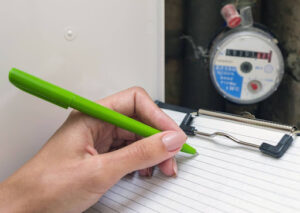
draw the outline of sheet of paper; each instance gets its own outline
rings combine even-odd
[[[179,171],[177,178],[167,178],[156,169],[152,178],[142,178],[136,174],[124,178],[101,198],[97,204],[87,211],[88,213],[101,212],[182,212],[186,213],[201,212],[300,212],[300,138],[296,139],[291,147],[281,159],[273,159],[262,154],[257,150],[237,145],[221,137],[213,140],[197,137],[191,137],[187,142],[197,149],[199,155],[194,157],[179,152],[177,156]],[[237,123],[202,116],[194,120],[193,124],[199,130],[207,132],[220,131],[225,131],[240,139],[259,144],[264,141],[275,145],[285,133],[264,128],[251,127]],[[167,110],[165,110],[177,123],[181,123],[186,114]]]

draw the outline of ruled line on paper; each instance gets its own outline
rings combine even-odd
[[[199,212],[203,212],[201,210],[190,207],[192,206],[187,206],[187,205],[177,200],[175,200],[165,197],[168,199],[172,200],[172,201],[180,203],[180,204],[192,209],[193,209]],[[149,191],[153,193],[155,193],[159,195],[158,193],[148,189],[142,186],[140,186],[135,184],[134,185],[138,187],[140,187]],[[163,187],[164,189],[169,191],[172,192],[177,193],[181,195],[183,195],[178,192],[175,192],[169,189]],[[194,201],[202,203],[202,202],[191,197],[187,197],[190,199],[194,200]],[[156,184],[150,183],[145,180],[141,180],[147,183],[161,187],[162,186],[160,186]],[[217,209],[217,208],[214,207],[209,205],[210,204],[204,204],[211,207],[215,209]],[[122,180],[130,184],[133,184],[133,183],[128,182],[130,181]],[[181,212],[176,209],[172,209],[171,207],[171,209],[176,211],[177,212]],[[219,210],[221,209],[218,209],[219,211],[224,212],[226,211]],[[162,196],[161,194],[160,196]]]
[[[110,191],[130,201],[142,207],[143,208],[151,210],[153,212],[159,212],[155,210],[154,209],[144,205],[143,203],[139,202],[136,201],[136,200],[129,198],[126,196],[122,195],[122,194],[117,192],[115,189],[115,187],[113,187]],[[131,208],[130,209],[132,210],[136,212],[137,212],[135,209]],[[149,199],[149,200],[151,199],[147,198],[145,199]],[[127,206],[126,206],[127,208],[129,207]],[[137,195],[136,192],[135,194]]]
[[[300,149],[300,147],[294,146],[293,145],[293,149]],[[299,137],[299,136],[298,135],[298,137]]]
[[[99,202],[98,200],[98,203],[107,208],[111,211],[113,212],[120,213],[120,212],[108,205],[104,202],[102,201],[104,200],[100,200]],[[98,209],[94,207],[93,209],[97,210]]]
[[[170,191],[174,193],[177,193],[183,196],[188,197],[188,198],[197,202],[201,202],[203,204],[212,207],[212,208],[222,212],[229,212],[222,209],[220,209],[216,207],[206,203],[204,203],[200,200],[195,199],[186,195],[181,194],[177,191],[176,191],[169,189],[168,188],[154,183],[144,180],[146,182],[153,185],[158,186],[166,190]],[[247,209],[240,208],[239,206],[228,203],[222,200],[216,198],[206,194],[201,193],[201,192],[189,189],[190,190],[198,194],[205,196],[207,196],[217,201],[222,202],[227,205],[237,208],[246,212],[248,212]],[[165,179],[161,179],[160,177],[156,176],[152,177],[155,178],[160,179],[165,181]],[[183,186],[179,185],[178,186],[185,188],[183,189],[187,189]],[[197,209],[197,211],[201,211]]]
[[[237,155],[231,152],[231,153],[218,150],[214,149],[210,147],[204,146],[198,145],[200,144],[193,143],[192,145],[198,148],[200,148],[204,150],[202,151],[207,151],[207,150],[224,155],[232,157],[229,159],[234,158],[239,160],[243,159],[241,160],[251,161],[251,162],[259,164],[263,166],[267,166],[272,167],[276,169],[279,169],[294,173],[298,175],[300,175],[300,170],[298,170],[287,168],[282,167],[276,165],[279,164],[285,163],[287,162],[283,159],[272,159],[273,164],[271,164],[260,161],[255,160],[241,155]],[[294,165],[291,167],[300,168],[300,163],[297,164],[296,162],[292,162],[297,165]],[[268,158],[268,156],[263,156],[263,158]],[[286,156],[290,155],[288,154],[290,153],[286,153]],[[259,155],[260,153],[258,152],[257,154]],[[200,153],[204,155],[206,154],[202,153]],[[299,157],[299,162],[300,162],[300,158]]]
[[[241,159],[250,161],[266,166],[274,167],[276,169],[286,170],[286,171],[300,175],[300,174],[298,171],[290,170],[280,167],[279,167],[275,165],[271,165],[267,164],[257,161],[242,157],[234,155],[233,153],[229,154],[225,152],[220,151],[205,147],[199,145],[193,144],[196,147],[200,147],[205,149],[210,150],[214,152],[219,153],[233,157],[238,158],[237,160],[241,160]],[[283,176],[265,171],[260,169],[254,168],[244,165],[240,163],[234,163],[230,161],[218,158],[219,157],[213,157],[203,153],[201,154],[204,156],[218,160],[221,160],[225,162],[241,166],[247,168],[264,173],[270,174],[274,176],[277,176],[282,178],[291,180],[292,181],[299,182],[300,180],[295,179],[285,176]]]
[[[212,212],[300,212],[300,161],[299,154],[296,152],[299,148],[297,142],[292,146],[282,159],[276,160],[265,157],[258,152],[250,152],[244,149],[230,149],[231,147],[220,146],[207,140],[195,138],[189,138],[188,143],[196,148],[200,154],[192,158],[188,157],[184,154],[178,154],[177,159],[179,172],[177,178],[170,178],[166,177],[156,169],[153,178],[141,178],[136,175],[122,179],[119,183],[106,194],[116,205],[111,207],[118,212],[156,212],[148,207],[152,207],[159,212],[191,212],[195,211]],[[235,122],[234,130],[238,133],[231,133],[237,135],[241,135],[250,139],[268,141],[275,143],[282,133],[277,132],[274,136],[269,129],[265,135],[264,129],[259,129],[254,135],[254,127],[246,136],[247,129],[244,125],[241,132]],[[170,115],[179,125],[186,114],[170,111]],[[208,129],[212,126],[220,127],[220,124],[213,125],[219,121],[212,119],[209,120]],[[195,126],[201,125],[203,129],[204,124],[203,119],[194,119]],[[233,132],[229,123],[224,126],[224,132]],[[116,197],[123,195],[123,199]],[[188,210],[191,205],[194,209]]]
[[[276,203],[276,201],[268,198],[269,197],[264,197],[254,193],[248,192],[244,190],[238,189],[240,188],[230,186],[220,182],[216,182],[215,180],[211,180],[202,176],[186,171],[181,168],[180,171],[178,178],[182,179],[198,184],[198,182],[192,181],[184,178],[180,175],[184,172],[186,172],[190,174],[195,175],[202,178],[207,180],[213,182],[217,183],[221,185],[225,185],[229,188],[233,188],[246,194],[250,194],[254,196],[259,197],[262,199],[268,200],[271,202]],[[286,195],[283,195],[275,191],[273,191],[259,187],[255,186],[255,185],[239,181],[241,184],[246,184],[259,189],[262,191],[267,191],[272,194],[272,193],[278,195],[282,196],[282,199],[289,199],[299,202],[299,199],[297,198]],[[294,209],[294,207],[281,202],[277,202],[286,207]],[[238,180],[225,176],[223,176],[223,177],[236,181],[238,181]],[[169,180],[167,178],[163,178],[166,182],[167,181]],[[162,174],[156,177],[162,178]],[[219,174],[213,173],[215,174],[220,176]],[[204,169],[197,167],[202,170]],[[201,186],[206,187],[208,186],[203,186],[203,185]]]
[[[115,202],[120,205],[126,208],[127,209],[129,209],[134,212],[138,212],[137,211],[129,206],[122,204],[124,203],[118,202],[110,197],[106,196],[108,195],[103,195],[103,197],[104,197],[114,202]],[[108,191],[111,193],[122,197],[135,203],[135,201],[129,198],[127,198],[119,194],[112,191],[112,190]]]
[[[165,196],[163,196],[159,194],[158,193],[153,191],[141,186],[134,184],[132,185],[136,185],[134,186],[141,188],[150,192],[158,195],[167,199],[171,201],[180,203],[182,205],[187,206],[185,207],[189,208],[199,211],[196,209],[192,208],[189,206],[188,206],[185,204],[176,200],[174,200]],[[176,209],[161,203],[160,201],[159,204],[165,206],[163,207],[167,207],[167,208],[176,212],[181,212]],[[131,183],[127,181],[125,181],[128,183]]]
[[[106,207],[106,206],[113,205],[110,208],[118,212],[119,213],[120,213],[120,211],[116,209],[119,209],[120,206],[122,209],[126,208],[126,209],[128,208],[123,206],[116,200],[114,199],[116,198],[110,198],[109,196],[105,195],[103,195],[100,200],[99,200],[97,204],[101,204],[100,205],[95,205],[94,206],[97,210],[98,208],[98,206],[100,206],[99,211],[100,210],[101,211],[100,208]],[[134,211],[129,210],[132,212]],[[117,208],[116,206],[117,204]]]
[[[258,162],[267,165],[267,163],[265,163],[249,158],[244,157],[244,152],[248,152],[250,151],[254,153],[253,157],[257,158],[257,155],[263,156],[265,159],[269,159],[273,160],[272,164],[274,164],[274,160],[278,161],[281,165],[284,162],[293,164],[298,168],[300,168],[300,166],[299,162],[295,162],[300,160],[300,154],[295,155],[293,152],[291,152],[294,147],[295,146],[291,146],[289,150],[286,153],[281,159],[275,159],[263,154],[257,149],[249,148],[249,150],[245,149],[244,150],[243,152],[239,152],[239,155],[237,155],[233,152],[229,152],[229,151],[233,151],[238,148],[247,148],[240,145],[237,147],[231,147],[225,143],[226,144],[217,144],[216,140],[209,139],[199,136],[195,136],[191,138],[194,140],[189,140],[188,143],[199,148],[209,149],[212,150],[211,146],[208,145],[214,145],[223,146],[228,148],[226,151],[222,150],[224,151],[217,150],[217,152],[222,153],[228,155],[235,156],[235,157],[253,161],[254,162]],[[204,141],[208,143],[210,143],[203,146],[199,145],[199,143]],[[285,159],[290,156],[295,156],[291,159]],[[276,167],[276,165],[268,164],[274,167]],[[198,143],[194,141],[195,140],[199,141],[198,142]]]
[[[289,199],[299,202],[299,199],[297,198],[286,195],[281,194],[276,191],[267,189],[265,188],[259,187],[255,185],[240,181],[240,180],[235,179],[225,176],[220,176],[229,179],[235,182],[239,182],[239,183],[247,185],[258,189],[266,192],[273,193],[286,199],[286,198]],[[195,174],[191,172],[181,169],[181,173],[183,172],[196,176],[200,178],[205,179],[208,181],[209,181],[220,184],[227,187],[232,188],[245,193],[247,194],[251,194],[255,196],[260,197],[263,199],[269,199],[264,197],[263,197],[260,195],[243,190],[239,189],[239,188],[224,184],[225,183],[215,181],[208,178],[206,178],[197,174]],[[180,178],[191,182],[193,181],[186,179],[182,177]],[[271,200],[269,201],[275,202],[277,202],[273,200]],[[284,205],[286,204],[281,204]],[[299,194],[299,191],[298,192]]]
[[[239,174],[253,179],[253,181],[257,180],[262,181],[265,183],[270,184],[284,188],[288,188],[288,189],[299,193],[300,192],[299,189],[295,189],[295,188],[280,184],[263,179],[261,177],[249,175],[249,173],[244,173],[239,171],[233,170],[229,168],[224,167],[210,163],[204,161],[196,160],[197,162],[209,165],[215,167],[225,170],[229,171],[235,174]],[[220,175],[218,173],[214,173],[210,171],[204,170],[206,169],[201,168],[202,171],[205,171],[216,175]],[[177,160],[177,162],[181,162],[183,161]],[[285,194],[284,196],[286,196]]]
[[[91,208],[97,212],[101,213],[101,211],[93,207]]]
[[[155,187],[158,186],[158,190],[163,196],[163,194],[167,194],[170,199],[171,199],[169,203],[167,200],[163,201],[167,203],[172,207],[176,208],[176,211],[183,212],[197,212],[195,213],[201,212],[205,212],[201,210],[203,207],[208,207],[208,205],[203,205],[203,202],[198,200],[192,201],[194,200],[189,198],[192,198],[179,192],[175,192],[171,189],[164,187],[159,186],[161,185],[151,183],[147,180],[152,180],[152,178],[147,179],[143,178],[134,178],[134,183],[129,183],[135,185],[136,187],[140,187],[144,188],[147,186],[151,185],[151,191],[155,190]],[[190,205],[187,205],[183,203],[184,201]],[[175,201],[174,194],[177,198]],[[161,198],[157,198],[158,200]],[[157,193],[156,190],[155,193]],[[180,198],[177,197],[179,196]],[[220,211],[223,212],[225,211]]]
[[[169,212],[182,212],[184,211],[180,211],[173,208],[168,207],[171,211]],[[203,212],[199,210],[199,209],[195,209],[194,208],[195,212]],[[129,183],[134,185],[138,187],[139,187],[139,186],[132,183]],[[186,206],[190,209],[194,209],[193,208],[192,208],[188,206]],[[156,212],[158,212],[153,209],[152,210]],[[142,203],[137,202],[140,204]],[[116,193],[115,190],[114,192]],[[140,211],[143,212],[145,211]],[[123,179],[122,181],[124,181]],[[177,200],[176,202],[178,202]],[[148,206],[147,208],[149,208]],[[165,212],[164,210],[163,212]]]
[[[262,205],[242,198],[238,196],[236,196],[226,192],[214,189],[210,187],[206,186],[202,184],[197,183],[193,181],[188,180],[183,178],[179,178],[185,180],[198,185],[199,186],[209,189],[209,190],[224,194],[227,196],[243,201],[243,202],[247,202],[255,206],[259,206],[259,207],[264,209],[267,210],[274,211],[274,209],[269,208]],[[242,210],[247,211],[247,210],[240,207],[238,207],[238,208]],[[162,179],[163,180],[167,182],[169,182],[168,180]],[[189,190],[193,190],[194,189],[188,188]],[[183,186],[182,185],[180,186],[185,187],[187,186]],[[213,197],[211,197],[214,199],[217,199]],[[158,178],[162,178],[160,177],[155,177]],[[237,206],[235,206],[236,207],[237,209]],[[222,202],[224,202],[223,200]],[[228,202],[227,204],[229,204]]]
[[[300,157],[300,154],[297,154],[292,152],[288,152],[289,155],[291,155],[295,156]],[[296,148],[298,147],[293,147]]]
[[[182,173],[182,171],[206,180],[222,185],[227,187],[244,193],[253,196],[261,198],[263,200],[267,200],[273,203],[278,203],[283,206],[285,206],[292,209],[299,210],[300,212],[300,207],[299,209],[292,207],[294,206],[287,205],[284,203],[270,199],[267,197],[262,196],[258,194],[247,191],[230,185],[212,180],[206,178],[190,172],[189,171],[181,170]],[[239,183],[258,188],[262,190],[263,191],[267,191],[270,193],[275,193],[278,195],[279,195],[276,191],[272,191],[265,189],[257,187],[254,185],[252,185],[239,181]],[[293,200],[298,201],[298,199],[289,197],[282,195],[280,196],[283,198],[288,198]],[[195,182],[182,177],[180,178],[193,183],[197,183]],[[202,185],[200,186],[208,188],[212,190],[216,190],[215,189],[207,187],[208,186]],[[236,197],[237,198],[246,201],[246,200]],[[225,176],[224,176],[222,177],[227,177]],[[233,179],[232,179],[230,180],[235,180]],[[256,203],[255,205],[257,205]]]
[[[127,188],[123,187],[119,184],[115,184],[119,187],[129,191],[138,195],[146,199],[150,200],[154,202],[156,202],[165,207],[171,210],[178,212],[177,210],[162,203],[152,199],[149,197],[144,196]],[[145,188],[142,189],[146,190],[150,192],[154,193],[156,193],[152,191]],[[158,211],[152,208],[149,209],[151,209],[156,212],[158,212]],[[134,184],[132,185],[134,185],[138,187],[143,188]],[[126,182],[128,181],[122,180]],[[157,194],[160,196],[162,195]],[[168,199],[170,198],[165,197]],[[132,183],[128,182],[129,183],[131,184]],[[150,207],[146,207],[148,208]]]
[[[96,213],[100,213],[102,212],[94,207],[92,207],[86,211],[83,212],[86,213],[93,213],[98,212]]]
[[[244,152],[239,152],[239,154],[237,156],[236,153],[231,152],[212,149],[210,145],[215,145],[214,141],[211,141],[204,138],[195,136],[196,137],[192,137],[188,142],[197,147],[202,148],[206,150],[208,149],[220,153],[228,155],[238,157],[236,158],[241,158],[255,162],[264,163],[262,164],[267,164],[267,163],[249,158],[244,157]],[[251,155],[257,159],[257,154],[262,156],[266,159],[271,159],[274,161],[275,160],[281,164],[284,162],[295,164],[296,167],[297,165],[297,168],[300,168],[300,166],[299,162],[295,162],[293,161],[287,160],[284,158],[279,159],[275,159],[265,155],[261,154],[259,150],[254,149],[250,149],[256,152],[255,153],[254,155]],[[284,156],[284,157],[292,155],[289,149]],[[204,140],[209,143],[204,146],[199,145],[204,141]],[[275,167],[277,166],[273,164],[274,165],[269,164],[270,166]],[[299,161],[300,160],[300,156],[299,158],[295,158]],[[292,149],[295,147],[293,146],[290,148]],[[235,150],[234,149],[233,147],[231,151]],[[221,144],[225,146],[227,145],[225,144]],[[247,151],[249,150],[245,150],[243,151]]]

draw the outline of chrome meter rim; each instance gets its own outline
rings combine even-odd
[[[284,62],[282,54],[278,46],[275,38],[270,34],[264,31],[254,27],[246,28],[240,27],[221,34],[214,40],[210,53],[210,75],[213,83],[219,94],[229,101],[239,104],[254,104],[266,99],[274,93],[278,88],[282,80],[284,73]]]

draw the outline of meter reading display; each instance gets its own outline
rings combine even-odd
[[[227,49],[226,51],[226,55],[228,56],[239,57],[252,58],[257,59],[268,60],[268,62],[271,62],[272,58],[272,51],[268,52],[270,53],[263,52],[259,52],[249,51],[241,50]]]

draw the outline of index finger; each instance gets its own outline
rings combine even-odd
[[[96,102],[118,112],[131,117],[133,116],[137,118],[142,122],[158,129],[162,131],[168,130],[172,130],[181,131],[177,124],[156,105],[152,100],[145,90],[139,87],[135,87],[128,89],[115,94]]]

